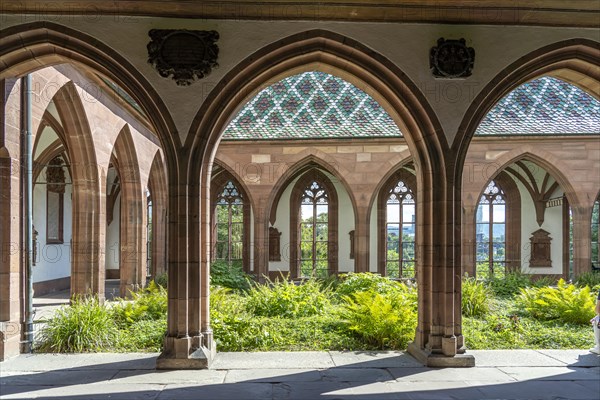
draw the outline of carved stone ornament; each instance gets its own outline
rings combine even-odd
[[[188,86],[196,80],[201,79],[209,74],[213,68],[219,67],[217,61],[219,49],[215,42],[220,38],[218,32],[214,31],[176,30],[153,29],[148,32],[151,39],[147,46],[149,56],[148,61],[159,73],[163,77],[172,77],[179,86]]]
[[[437,46],[432,48],[430,52],[430,67],[434,76],[442,78],[463,78],[471,76],[474,64],[475,52],[472,47],[467,47],[465,39],[453,40],[447,40],[441,37],[438,41]]]
[[[60,156],[52,159],[49,163],[47,167],[46,172],[47,190],[52,192],[59,193],[65,193],[65,173],[63,167],[63,161]]]

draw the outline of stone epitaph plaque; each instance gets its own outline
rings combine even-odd
[[[187,86],[209,74],[213,68],[219,67],[217,61],[219,49],[216,43],[219,38],[218,32],[214,31],[176,30],[154,29],[148,32],[151,40],[147,47],[148,51],[148,62],[164,77],[171,77],[180,86]]]

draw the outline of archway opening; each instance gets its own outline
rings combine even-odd
[[[585,222],[582,230],[573,224],[574,220],[583,221],[583,214],[590,215],[592,204],[586,198],[594,198],[588,193],[598,177],[590,151],[600,132],[600,102],[580,87],[552,76],[541,76],[519,86],[500,100],[483,119],[475,132],[468,151],[463,176],[463,200],[468,217],[463,220],[463,254],[466,272],[490,278],[502,278],[507,271],[516,271],[532,275],[571,278],[590,269],[589,222]],[[545,260],[534,251],[542,247],[535,241],[544,239],[549,251]]]

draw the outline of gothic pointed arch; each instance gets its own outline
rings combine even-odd
[[[486,183],[479,196],[478,206],[475,214],[474,247],[473,246],[475,265],[465,267],[469,275],[489,278],[494,277],[503,277],[506,272],[519,270],[521,266],[521,196],[514,179],[505,171],[501,171]],[[494,226],[502,227],[494,230]],[[494,234],[499,236],[494,238]],[[484,240],[484,236],[489,240]]]
[[[534,51],[520,58],[502,71],[485,86],[475,98],[466,112],[459,126],[458,132],[451,147],[458,156],[458,165],[463,165],[470,142],[481,122],[496,103],[509,93],[524,83],[543,76],[554,76],[578,86],[598,99],[598,89],[600,85],[600,61],[597,56],[600,47],[600,43],[589,39],[575,38],[548,45]]]
[[[157,150],[151,165],[148,181],[148,187],[152,202],[152,213],[147,217],[151,219],[152,226],[150,247],[149,250],[151,253],[149,258],[151,263],[151,275],[156,276],[167,272],[166,250],[167,244],[167,212],[168,190],[166,167],[161,152]]]
[[[180,167],[184,173],[173,199],[186,198],[187,213],[193,215],[200,210],[200,221],[182,221],[179,229],[186,234],[187,241],[181,241],[173,250],[176,255],[190,265],[198,264],[199,268],[181,269],[169,279],[181,283],[172,296],[180,297],[189,290],[188,303],[181,302],[170,310],[172,315],[189,315],[186,320],[169,319],[168,348],[174,348],[177,337],[201,335],[203,346],[207,349],[212,348],[209,309],[210,189],[210,174],[214,156],[221,136],[226,126],[240,106],[260,88],[280,79],[303,71],[324,70],[370,90],[369,94],[384,107],[404,135],[416,166],[419,195],[419,220],[423,225],[417,240],[423,248],[422,257],[416,262],[420,264],[419,328],[411,351],[426,363],[429,357],[424,348],[429,344],[448,356],[455,356],[463,344],[460,311],[460,289],[460,254],[452,249],[460,243],[459,231],[453,228],[456,223],[460,223],[460,196],[448,174],[453,172],[447,162],[449,147],[441,125],[424,96],[411,79],[390,60],[351,38],[324,30],[315,30],[296,34],[268,45],[248,57],[231,70],[217,84],[202,104],[190,128],[185,147],[189,150],[187,164]],[[199,315],[186,305],[202,301]],[[442,332],[446,332],[448,337],[442,338]],[[444,264],[446,268],[433,268]],[[182,182],[191,182],[189,187]],[[182,282],[191,282],[186,287]]]
[[[221,260],[231,266],[235,264],[240,265],[244,272],[250,273],[250,255],[251,199],[245,185],[226,168],[220,167],[211,181],[211,224],[212,228],[211,245],[211,261]]]
[[[61,87],[53,99],[65,133],[64,138],[67,150],[67,156],[71,163],[73,190],[72,210],[73,214],[72,244],[71,289],[71,294],[83,294],[91,290],[103,299],[104,293],[104,256],[101,241],[104,237],[105,225],[102,216],[104,215],[99,172],[97,167],[95,147],[83,105],[73,83],[69,82]]]
[[[400,168],[387,178],[380,188],[377,198],[377,271],[382,275],[398,278],[415,278],[415,272],[416,244],[415,240],[416,228],[416,196],[417,190],[416,177],[408,169]]]
[[[271,225],[275,224],[278,205],[282,194],[291,182],[309,170],[314,169],[320,169],[329,173],[339,182],[343,185],[350,198],[354,218],[357,219],[356,200],[354,194],[349,185],[344,177],[348,172],[340,166],[323,158],[318,157],[317,154],[310,154],[302,159],[290,166],[286,166],[287,169],[278,180],[273,187],[272,193],[267,204],[267,216]]]
[[[118,172],[121,195],[120,244],[119,260],[120,278],[120,288],[121,296],[127,296],[130,290],[145,286],[146,274],[146,233],[145,229],[146,223],[146,199],[142,185],[136,147],[128,125],[125,125],[118,135],[113,149],[114,157],[117,161],[116,166]]]
[[[338,196],[335,187],[329,178],[322,172],[315,168],[311,168],[302,174],[293,187],[290,198],[290,273],[292,278],[309,277],[313,276],[321,278],[336,274],[338,270]]]

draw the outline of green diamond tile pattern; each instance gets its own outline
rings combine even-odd
[[[223,134],[224,140],[346,138],[383,137],[398,137],[403,135],[387,112],[369,95],[350,83],[327,73],[313,71],[303,73],[286,78],[264,89],[248,102],[228,125]]]
[[[474,135],[557,135],[580,134],[600,134],[600,102],[592,96],[576,86],[552,77],[543,77],[521,85],[498,102],[490,111],[483,120]]]

